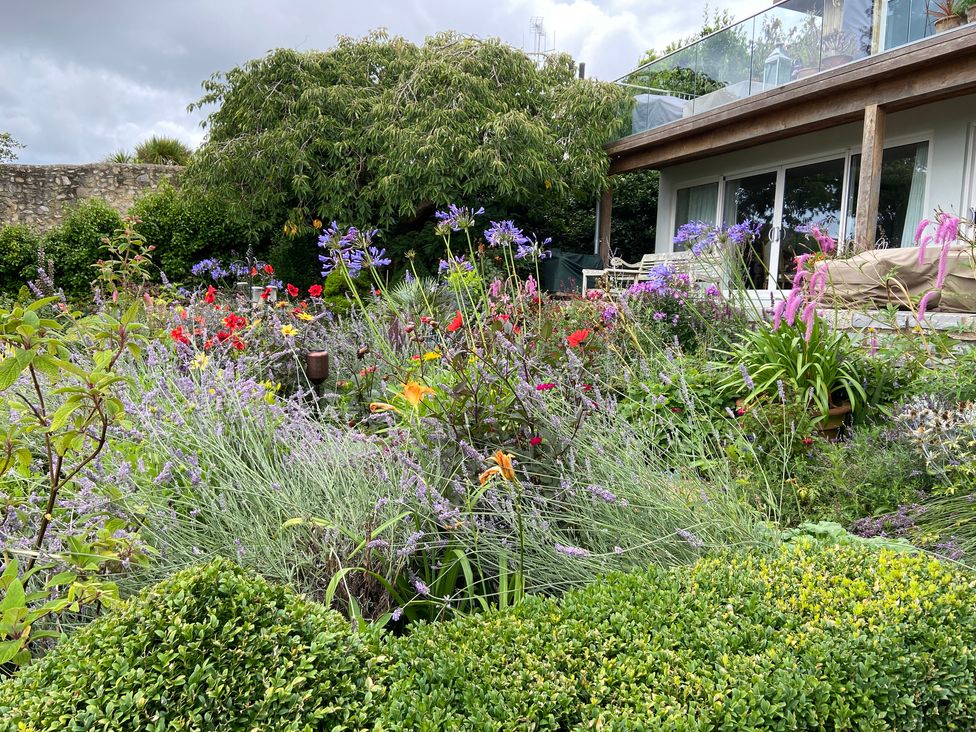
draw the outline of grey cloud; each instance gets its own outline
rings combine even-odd
[[[84,162],[100,160],[120,148],[130,149],[151,134],[174,135],[195,146],[202,138],[201,113],[187,114],[186,106],[201,96],[201,82],[216,72],[226,70],[277,47],[318,49],[330,47],[337,35],[359,36],[378,26],[414,41],[448,28],[480,36],[497,36],[516,46],[530,47],[529,17],[542,14],[560,49],[587,63],[588,74],[613,79],[628,71],[647,47],[660,47],[698,27],[702,8],[654,0],[495,0],[491,2],[461,2],[446,0],[287,1],[249,0],[171,0],[161,3],[120,0],[6,0],[0,15],[0,128],[29,146],[19,154],[22,162]],[[736,0],[727,4],[734,12],[760,0]]]

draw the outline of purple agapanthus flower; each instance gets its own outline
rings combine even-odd
[[[528,237],[524,235],[523,231],[515,226],[514,222],[510,220],[504,220],[499,222],[491,221],[491,225],[488,229],[484,231],[485,239],[491,247],[509,246],[514,245],[519,246],[530,241]]]
[[[469,229],[475,224],[475,217],[484,213],[484,208],[480,208],[475,212],[471,208],[464,206],[460,207],[454,204],[450,204],[447,210],[436,211],[434,216],[438,219],[438,223],[435,228],[438,234],[445,235],[449,232],[456,232]]]
[[[457,256],[449,256],[448,260],[441,259],[438,266],[438,272],[441,274],[450,274],[462,272],[469,272],[474,271],[474,267],[472,263],[468,261],[465,255],[459,255]]]
[[[541,243],[535,240],[528,240],[527,242],[519,244],[514,257],[520,260],[526,259],[542,261],[551,256],[551,251],[545,248],[551,243],[551,238],[547,238]]]
[[[378,232],[377,230],[361,230],[351,226],[345,234],[341,234],[336,221],[319,237],[318,246],[326,250],[326,254],[319,255],[319,259],[322,264],[322,275],[327,276],[341,264],[345,266],[352,278],[358,276],[363,270],[391,265],[391,259],[386,255],[386,251],[373,245],[372,241]]]

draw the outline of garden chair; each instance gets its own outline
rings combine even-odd
[[[653,267],[663,263],[671,264],[677,272],[691,272],[692,266],[691,252],[672,252],[674,253],[646,254],[636,263],[629,263],[619,257],[610,257],[610,267],[603,269],[582,269],[582,293],[584,297],[590,288],[588,285],[591,278],[611,291],[618,291],[623,290],[639,282],[647,280]]]

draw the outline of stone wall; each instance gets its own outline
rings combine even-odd
[[[155,187],[164,179],[172,179],[181,169],[175,166],[129,164],[98,163],[73,165],[26,165],[0,164],[0,224],[23,223],[41,232],[60,223],[65,204],[90,198],[100,198],[123,214],[144,191]]]

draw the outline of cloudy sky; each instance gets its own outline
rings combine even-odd
[[[202,140],[201,113],[188,114],[185,107],[201,95],[200,83],[214,72],[228,69],[275,48],[326,49],[338,35],[360,35],[380,26],[416,42],[439,30],[454,29],[467,34],[496,37],[531,51],[530,17],[543,16],[549,44],[586,63],[588,75],[612,80],[629,71],[646,48],[659,48],[700,28],[705,0],[483,0],[179,0],[0,0],[0,131],[7,131],[28,147],[19,153],[19,163],[96,162],[120,149],[129,149],[153,134],[177,137],[194,147]],[[737,19],[770,5],[770,0],[713,0],[712,6],[727,7]]]

